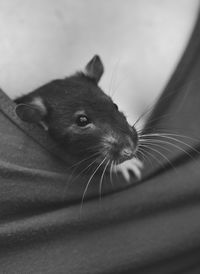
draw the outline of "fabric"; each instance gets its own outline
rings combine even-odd
[[[154,132],[168,132],[191,137],[180,137],[181,143],[170,139],[174,145],[164,147],[164,157],[155,150],[148,150],[152,155],[145,163],[145,171],[141,182],[134,181],[129,185],[121,178],[113,177],[113,187],[109,182],[109,177],[103,181],[103,196],[99,199],[99,178],[95,179],[90,185],[82,204],[81,200],[88,179],[82,175],[72,180],[70,170],[66,168],[66,156],[46,134],[38,128],[19,121],[15,115],[15,104],[1,91],[0,97],[0,207],[0,273],[11,273],[30,274],[34,273],[105,274],[128,273],[147,274],[179,274],[196,274],[200,272],[200,156],[198,151],[200,147],[199,135],[200,131],[200,117],[199,113],[200,101],[200,35],[200,18],[197,23],[189,44],[178,66],[151,115],[145,127],[145,133]]]

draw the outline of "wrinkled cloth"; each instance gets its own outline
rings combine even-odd
[[[138,182],[133,177],[131,184],[127,184],[122,178],[113,176],[113,187],[108,178],[103,181],[103,194],[99,197],[99,178],[93,179],[82,202],[83,193],[88,181],[84,174],[72,180],[71,171],[68,167],[70,161],[65,154],[50,138],[46,133],[36,126],[25,124],[15,116],[15,105],[1,90],[0,95],[0,273],[11,273],[30,274],[34,273],[71,274],[115,274],[119,273],[158,274],[195,274],[200,273],[200,157],[199,153],[200,147],[200,37],[200,19],[198,19],[190,41],[175,71],[148,119],[144,130],[145,134],[161,132],[177,134],[178,142],[172,139],[163,139],[171,141],[172,145],[162,143],[158,146],[148,151],[149,157],[145,161],[145,167],[142,181]],[[166,147],[163,152],[161,146]]]

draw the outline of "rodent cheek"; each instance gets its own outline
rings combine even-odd
[[[136,151],[137,147],[137,143],[135,143],[132,139],[132,137],[126,134],[119,136],[113,132],[113,133],[106,134],[102,137],[101,142],[102,152],[102,156],[110,158],[110,159],[118,162],[122,162],[133,157]]]
[[[102,148],[102,156],[105,157],[109,157],[109,158],[117,160],[120,156],[120,150],[122,149],[122,145],[119,141],[117,137],[118,136],[116,136],[110,132],[109,134],[105,134],[101,139],[101,143],[100,144]]]
[[[65,134],[62,139],[66,146],[68,152],[69,152],[75,155],[85,155],[97,152],[100,141],[99,137],[100,135],[97,128],[93,125],[92,124],[88,127],[84,127],[82,128],[75,125],[70,126],[65,130]]]

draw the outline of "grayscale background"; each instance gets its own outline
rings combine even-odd
[[[0,0],[0,87],[12,98],[24,94],[53,79],[66,76],[84,67],[94,54],[99,54],[102,58],[105,68],[105,73],[100,84],[105,91],[112,96],[121,109],[125,112],[132,123],[145,109],[153,103],[166,84],[184,50],[195,22],[197,13],[198,0],[101,0],[7,0]]]

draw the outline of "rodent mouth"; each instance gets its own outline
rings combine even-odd
[[[124,136],[124,138],[120,138],[114,135],[107,135],[102,138],[101,147],[103,148],[101,149],[102,157],[106,157],[110,162],[114,162],[115,164],[119,164],[134,157],[137,150],[138,144],[137,146],[137,141],[133,141],[131,137],[127,136]]]
[[[110,162],[114,162],[115,164],[119,164],[127,160],[128,160],[132,159],[135,155],[137,150],[137,147],[128,146],[122,147],[121,147],[117,145],[110,145],[112,146],[107,146],[105,150],[105,148],[103,149],[102,158],[104,157],[108,159]]]

